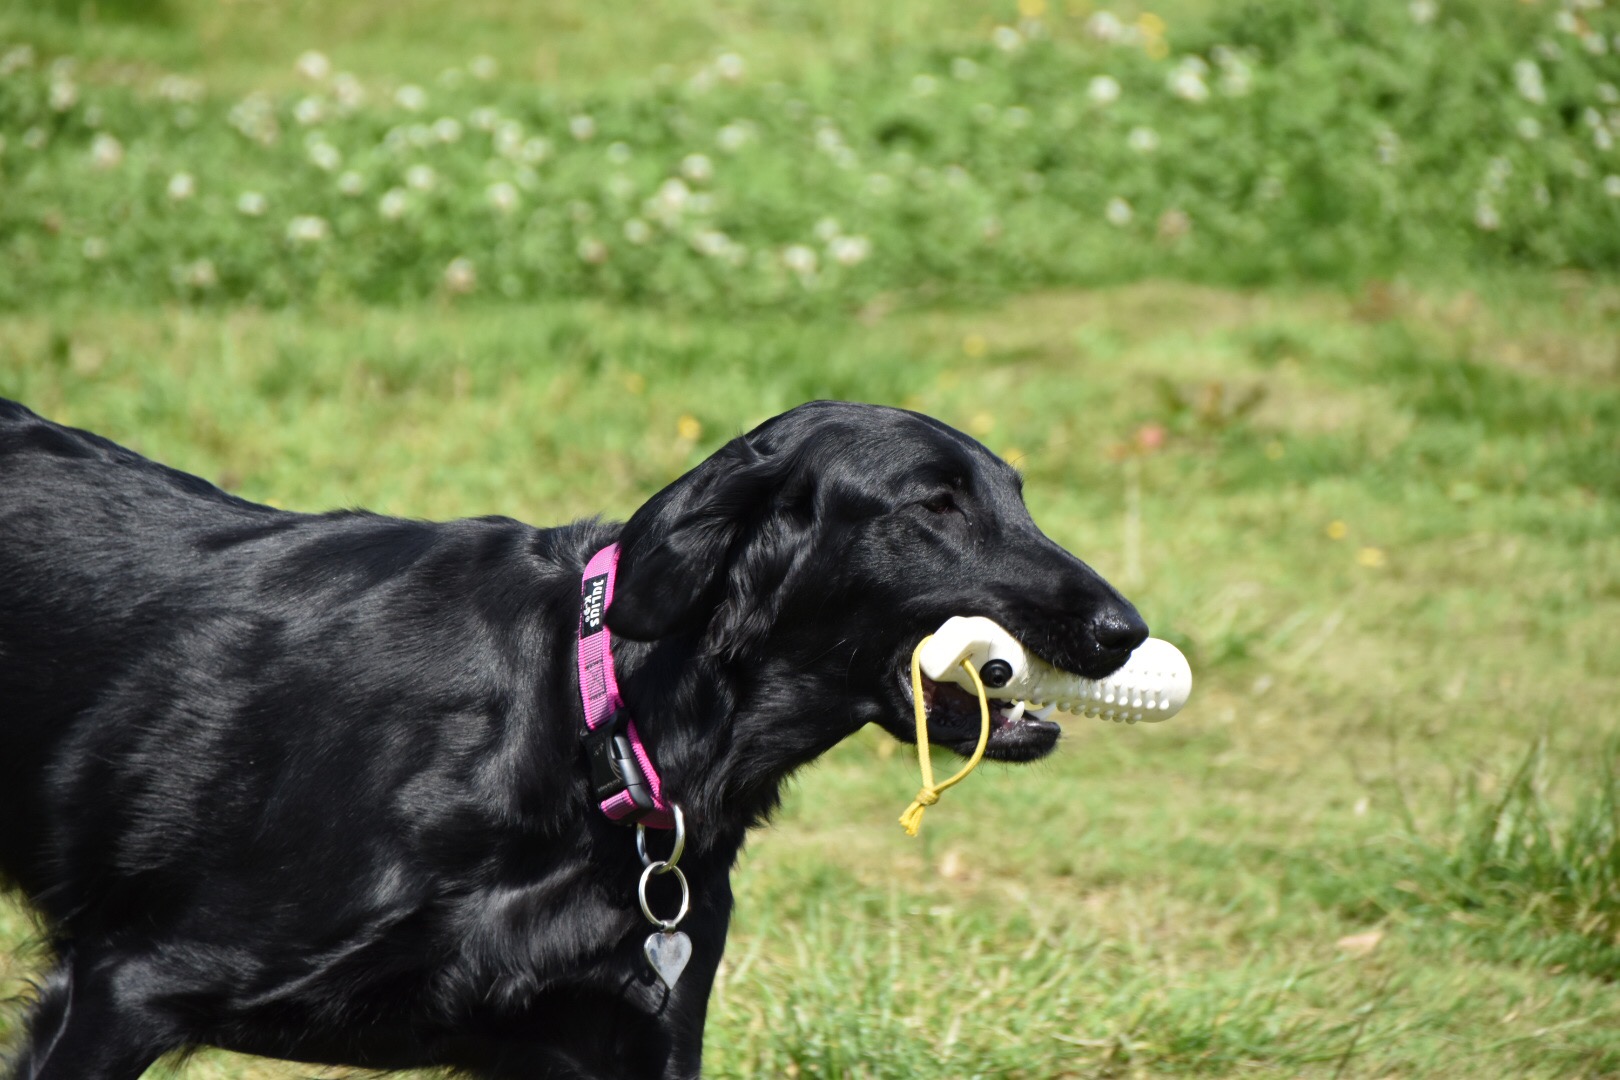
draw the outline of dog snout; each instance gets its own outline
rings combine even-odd
[[[1133,606],[1125,605],[1107,607],[1097,615],[1091,626],[1091,634],[1099,647],[1110,652],[1130,653],[1149,636],[1148,626]]]

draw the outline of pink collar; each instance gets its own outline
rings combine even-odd
[[[621,696],[614,671],[610,633],[604,618],[612,599],[620,549],[616,543],[597,552],[584,567],[577,658],[580,690],[587,730],[584,739],[594,792],[606,817],[627,824],[636,823],[659,828],[674,827],[669,803],[663,796],[661,780]]]

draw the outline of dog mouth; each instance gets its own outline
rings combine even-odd
[[[1035,710],[1023,703],[998,699],[990,693],[990,734],[985,750],[985,758],[1008,762],[1027,762],[1046,756],[1054,749],[1062,733],[1060,725],[1046,718],[1054,710],[1050,706]],[[980,702],[977,696],[951,683],[936,682],[925,677],[922,681],[923,703],[927,713],[928,736],[931,743],[945,747],[964,757],[970,757],[978,747],[982,723]],[[901,678],[902,688],[908,707],[913,701],[909,675]]]

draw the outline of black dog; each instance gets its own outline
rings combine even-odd
[[[57,963],[43,978],[13,1070],[27,1079],[133,1078],[165,1052],[205,1044],[276,1057],[386,1069],[443,1064],[495,1077],[695,1077],[707,1001],[733,905],[727,876],[749,829],[769,817],[785,776],[870,722],[912,740],[907,670],[914,645],[950,615],[989,615],[1050,663],[1096,678],[1114,670],[1147,633],[1135,610],[1096,574],[1045,537],[1026,513],[1016,472],[967,436],[917,413],[846,403],[805,404],[734,440],[618,525],[591,521],[543,531],[500,517],[431,524],[349,512],[306,516],[254,504],[0,400],[0,869],[43,916]],[[584,564],[615,540],[622,551],[615,597],[606,615],[623,693],[671,799],[685,810],[693,961],[671,990],[648,969],[634,832],[600,813],[586,752],[576,663]],[[954,686],[929,686],[931,738],[965,754],[977,743],[978,705]],[[999,719],[987,756],[1020,762],[1048,754],[1060,735],[1055,723]],[[662,915],[679,899],[667,889],[653,895]]]

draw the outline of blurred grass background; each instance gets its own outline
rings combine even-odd
[[[1193,705],[1171,725],[1117,729],[1076,721],[1049,762],[984,770],[910,842],[893,821],[916,785],[904,751],[865,733],[804,774],[737,872],[738,916],[710,1017],[707,1069],[714,1076],[1620,1076],[1620,723],[1620,292],[1617,19],[1601,4],[1386,3],[1218,5],[669,3],[81,2],[0,5],[0,393],[255,498],[305,510],[354,505],[419,517],[504,513],[543,525],[601,511],[620,517],[741,428],[814,396],[905,404],[967,429],[1024,469],[1036,519],[1133,596],[1155,630],[1187,650],[1199,679]],[[208,1052],[183,1064],[185,1077],[293,1077],[309,1070]],[[37,949],[0,965],[4,992],[22,993]],[[0,941],[35,936],[20,908],[0,908]]]

